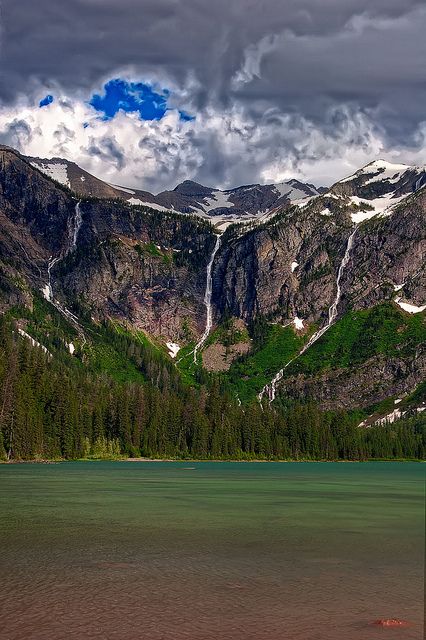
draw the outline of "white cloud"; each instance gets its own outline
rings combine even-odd
[[[170,110],[160,121],[142,121],[137,114],[120,112],[111,120],[103,121],[95,110],[82,99],[73,100],[56,96],[55,101],[47,107],[40,108],[22,99],[13,107],[0,107],[0,140],[18,148],[22,153],[42,157],[64,157],[75,162],[90,172],[111,183],[156,191],[173,187],[183,179],[195,179],[210,185],[225,188],[252,182],[278,182],[294,177],[323,186],[352,173],[361,166],[379,157],[398,163],[423,164],[426,151],[426,121],[418,130],[414,146],[393,148],[386,146],[384,133],[373,122],[377,122],[377,114],[354,113],[347,107],[331,110],[328,116],[331,126],[319,128],[306,118],[282,113],[276,109],[267,109],[263,115],[253,114],[244,105],[236,103],[225,111],[209,106],[199,112],[195,121],[183,122],[177,110]]]

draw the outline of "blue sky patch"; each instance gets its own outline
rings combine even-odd
[[[95,95],[91,98],[90,103],[97,111],[104,113],[104,118],[107,119],[113,118],[120,109],[126,112],[139,112],[141,118],[145,120],[158,120],[162,118],[167,110],[167,99],[170,93],[166,90],[161,94],[154,91],[149,84],[129,82],[119,79],[114,79],[104,85],[105,92],[103,96]]]
[[[52,95],[48,94],[39,102],[39,107],[43,107],[48,105],[52,103],[54,101],[54,97]]]
[[[120,109],[128,113],[138,112],[142,120],[160,120],[169,109],[167,103],[170,93],[167,89],[163,89],[161,93],[156,91],[148,84],[140,82],[130,82],[120,79],[114,79],[107,82],[104,86],[104,95],[94,94],[88,103],[99,112],[103,113],[103,119],[108,120],[114,117]],[[195,118],[183,111],[179,111],[181,120],[185,121],[189,121]]]

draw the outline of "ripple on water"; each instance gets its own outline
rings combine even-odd
[[[309,465],[234,465],[197,463],[197,474],[180,474],[181,466],[161,464],[57,465],[41,473],[22,465],[11,473],[0,468],[0,537],[2,542],[0,560],[0,637],[10,640],[80,640],[88,638],[168,640],[373,640],[389,635],[394,640],[418,640],[422,637],[423,475],[419,465]],[[409,626],[385,627],[371,622],[395,618],[412,622]]]

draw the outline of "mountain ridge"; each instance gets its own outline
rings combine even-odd
[[[97,322],[108,320],[144,333],[159,348],[168,351],[178,370],[192,382],[209,371],[242,397],[254,398],[293,357],[299,363],[298,352],[326,327],[330,309],[335,302],[337,312],[329,328],[312,343],[306,354],[333,348],[336,332],[347,325],[345,341],[353,334],[350,353],[356,354],[361,336],[354,333],[359,312],[369,311],[366,328],[384,319],[396,334],[396,342],[386,332],[383,337],[387,352],[383,355],[380,344],[365,352],[365,360],[334,354],[327,371],[317,372],[306,366],[306,355],[300,354],[300,369],[287,368],[277,384],[276,397],[310,397],[325,408],[346,406],[366,409],[393,396],[407,396],[424,381],[426,356],[424,350],[426,295],[425,172],[423,167],[383,167],[383,160],[370,164],[321,193],[301,202],[287,202],[263,218],[239,221],[224,230],[213,227],[208,218],[133,204],[116,195],[103,198],[82,196],[53,181],[21,155],[4,147],[0,148],[1,302],[3,312],[20,305],[31,310],[38,291],[48,304],[57,303],[57,309],[77,333],[73,343],[77,358],[86,350],[83,318],[87,313]],[[211,299],[206,302],[206,276],[218,234],[223,231],[211,269]],[[194,347],[205,331],[208,309],[213,320],[201,350],[194,355]],[[387,372],[380,390],[368,376],[368,369]],[[350,237],[355,231],[345,268],[341,269]],[[391,312],[386,315],[383,305],[390,305]]]
[[[126,200],[129,204],[150,206],[161,211],[171,210],[183,213],[193,213],[202,217],[213,219],[216,225],[223,226],[229,221],[252,220],[260,218],[278,207],[293,201],[321,193],[322,188],[318,189],[310,183],[303,183],[295,179],[291,179],[282,183],[262,185],[258,184],[246,185],[224,190],[205,186],[190,180],[184,181],[171,190],[166,190],[154,195],[146,191],[113,184],[103,181],[82,169],[72,162],[61,158],[44,159],[33,157],[26,157],[29,162],[49,176],[83,196],[107,197],[116,197]]]

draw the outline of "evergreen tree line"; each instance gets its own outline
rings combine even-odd
[[[181,384],[172,364],[164,368],[149,348],[136,358],[147,381],[117,382],[105,374],[92,371],[89,367],[71,367],[66,359],[52,357],[13,330],[9,322],[0,320],[0,459],[111,458],[122,456],[229,459],[257,459],[358,460],[388,458],[425,458],[426,421],[422,414],[388,425],[366,429],[357,427],[358,420],[343,412],[324,412],[313,404],[296,403],[276,408],[262,407],[256,402],[247,406],[238,406],[234,398],[215,379],[197,388]]]

